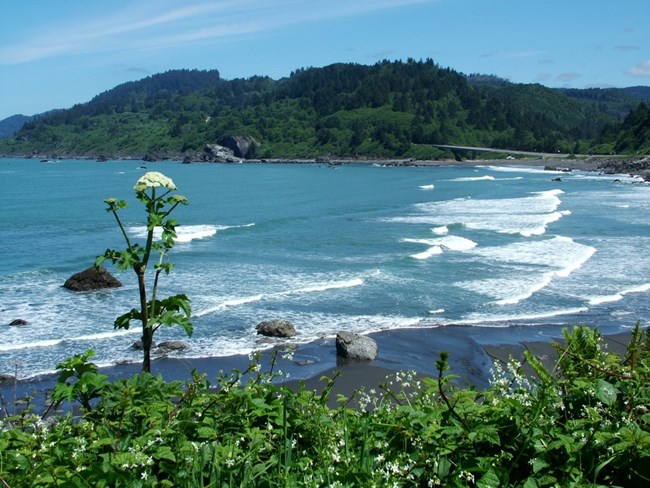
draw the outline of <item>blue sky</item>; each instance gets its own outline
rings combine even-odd
[[[372,64],[383,59],[432,59],[440,65],[465,73],[494,74],[518,83],[539,83],[553,87],[616,87],[650,85],[650,0],[165,0],[5,0],[0,8],[0,119],[18,113],[29,115],[84,102],[118,84],[172,69],[218,69],[224,79],[264,75],[279,79],[302,67],[318,67],[337,62]]]

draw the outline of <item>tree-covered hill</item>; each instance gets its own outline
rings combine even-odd
[[[646,103],[642,102],[638,107],[627,115],[621,125],[613,125],[605,128],[599,142],[603,143],[604,149],[612,153],[635,154],[641,154],[645,155],[650,154],[650,109]]]
[[[560,89],[559,91],[563,93],[567,96],[583,102],[602,113],[612,115],[621,121],[643,101],[650,102],[650,87],[637,86],[625,88],[597,88],[575,89]]]
[[[410,60],[393,62],[384,61],[371,66],[355,64],[335,64],[320,68],[299,69],[279,81],[257,76],[246,79],[223,80],[217,71],[179,70],[151,76],[139,81],[122,84],[97,96],[87,103],[32,119],[12,138],[0,141],[0,154],[33,154],[75,157],[141,157],[147,153],[165,157],[196,157],[209,144],[217,143],[230,136],[249,136],[258,143],[248,155],[260,158],[304,158],[326,155],[346,157],[395,157],[434,158],[446,155],[433,144],[453,144],[549,152],[586,152],[596,140],[604,147],[602,130],[607,126],[611,136],[623,115],[595,104],[593,94],[584,97],[535,85],[513,84],[487,76],[472,75],[468,77],[448,68],[442,68],[430,60],[420,61]]]

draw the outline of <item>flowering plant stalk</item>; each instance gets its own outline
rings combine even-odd
[[[192,332],[190,301],[186,295],[180,294],[161,299],[157,296],[160,273],[168,274],[175,265],[168,261],[168,253],[173,248],[176,235],[176,220],[169,216],[179,204],[187,205],[188,201],[184,196],[171,193],[177,189],[174,183],[170,178],[159,172],[146,172],[136,183],[134,187],[137,199],[144,204],[147,214],[147,225],[146,242],[143,246],[131,240],[119,216],[119,210],[127,207],[127,202],[113,198],[103,200],[107,205],[106,211],[111,212],[114,216],[126,243],[126,249],[120,250],[107,249],[104,254],[96,258],[96,267],[108,259],[121,270],[132,269],[137,274],[140,304],[140,309],[135,308],[117,318],[114,323],[114,328],[129,329],[132,320],[140,321],[142,327],[143,371],[151,372],[151,350],[154,333],[162,326],[180,325],[190,337]],[[147,300],[146,273],[153,250],[159,256],[154,266],[154,276],[151,299]],[[162,228],[159,242],[154,239],[154,233],[157,228]],[[157,193],[158,187],[162,191]]]

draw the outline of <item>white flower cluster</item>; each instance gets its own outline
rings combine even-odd
[[[176,190],[176,186],[172,179],[159,172],[152,171],[146,173],[141,177],[140,177],[133,188],[137,191],[143,191],[147,189],[160,186],[168,189],[169,190]]]

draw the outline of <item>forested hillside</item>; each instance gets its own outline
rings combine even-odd
[[[615,125],[606,127],[599,141],[603,145],[603,149],[611,153],[634,154],[650,154],[650,109],[646,103],[642,102],[638,107],[627,115],[621,125]]]
[[[152,76],[139,81],[126,83],[97,96],[89,102],[33,119],[14,137],[0,141],[0,154],[43,154],[76,157],[119,157],[155,154],[161,157],[181,157],[202,152],[206,144],[218,143],[229,136],[250,136],[257,142],[247,156],[261,158],[307,158],[316,156],[433,158],[449,156],[432,144],[469,145],[546,152],[588,152],[597,144],[602,148],[616,147],[625,152],[642,146],[619,143],[602,137],[626,138],[617,133],[627,104],[634,109],[633,96],[611,103],[593,101],[602,93],[581,96],[535,85],[512,84],[492,77],[466,76],[447,68],[441,68],[432,61],[410,60],[393,62],[384,61],[371,66],[352,64],[335,64],[321,68],[299,69],[286,78],[275,80],[265,77],[223,80],[217,71],[178,70]]]

